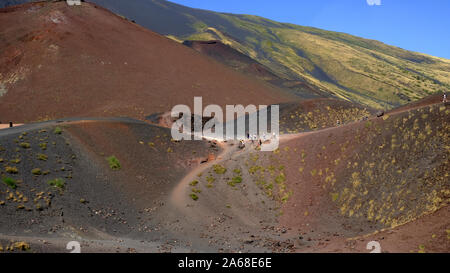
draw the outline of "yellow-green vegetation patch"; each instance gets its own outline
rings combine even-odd
[[[65,181],[63,179],[59,178],[54,178],[56,179],[50,180],[48,181],[47,184],[53,187],[58,187],[56,188],[63,189],[65,186]]]
[[[286,178],[284,173],[280,173],[275,179],[275,181],[277,184],[281,184],[286,181]]]
[[[419,245],[418,250],[419,248],[418,253],[425,253],[426,251],[425,250],[425,246],[423,245]]]
[[[281,202],[286,203],[289,199],[293,193],[292,191],[287,191],[289,192],[285,192],[281,197]]]
[[[194,180],[190,182],[190,186],[195,186],[200,182],[198,180]]]
[[[213,181],[214,183],[215,179],[213,176],[209,175],[206,177],[207,184],[206,187],[211,188],[213,185]]]
[[[242,181],[242,177],[240,176],[236,176],[232,178],[231,181],[228,182],[228,186],[229,185],[233,187],[237,184],[241,183]]]
[[[12,179],[14,178],[7,177],[3,177],[2,181],[3,181],[4,185],[5,184],[12,189],[16,189],[17,187],[16,180]]]
[[[40,143],[39,145],[42,150],[46,150],[47,148],[47,143]]]
[[[216,174],[224,174],[226,172],[226,168],[218,164],[214,164],[216,165],[213,165],[213,169]]]
[[[111,169],[114,170],[120,170],[121,166],[121,165],[118,159],[114,156],[111,156],[107,158],[107,160]]]
[[[56,127],[54,130],[54,134],[61,134],[62,133],[62,129],[60,127]]]
[[[18,171],[17,167],[13,167],[7,166],[6,165],[5,170],[7,173],[16,174],[18,173]]]
[[[333,202],[334,202],[338,199],[339,195],[339,193],[331,193],[331,197]]]
[[[192,200],[196,201],[200,198],[196,195],[198,194],[193,193],[189,195],[192,199]]]
[[[38,160],[47,161],[48,157],[48,156],[44,154],[39,153],[38,152],[37,157]]]
[[[41,175],[42,173],[41,169],[39,168],[35,168],[31,170],[31,173],[35,175]]]
[[[19,146],[25,149],[27,149],[31,147],[30,143],[26,142],[22,142],[18,145],[21,145]]]

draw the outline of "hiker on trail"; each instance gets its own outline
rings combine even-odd
[[[240,140],[239,147],[240,149],[244,149],[245,148],[245,144],[244,140]]]
[[[446,103],[447,101],[447,97],[445,92],[443,95],[443,103]]]
[[[340,121],[338,119],[337,121],[337,126],[341,125],[340,124]]]

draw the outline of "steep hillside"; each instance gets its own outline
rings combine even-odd
[[[161,36],[93,4],[85,3],[81,6],[70,7],[64,2],[42,2],[0,9],[0,115],[4,121],[25,122],[73,116],[127,116],[141,119],[152,113],[169,111],[175,104],[186,104],[192,106],[194,96],[203,96],[203,104],[272,104],[297,98],[258,79],[250,78],[165,37]]]
[[[448,236],[450,225],[447,215],[450,198],[449,167],[449,125],[446,120],[450,112],[447,105],[440,103],[426,105],[379,117],[373,116],[368,119],[306,133],[280,135],[280,149],[273,152],[259,152],[257,146],[248,142],[245,148],[230,155],[224,155],[221,160],[189,177],[183,194],[187,200],[191,189],[196,189],[198,199],[192,206],[193,211],[218,210],[224,206],[230,207],[230,212],[240,211],[243,206],[251,209],[258,203],[262,206],[272,203],[269,210],[277,216],[278,230],[285,230],[285,236],[280,237],[281,242],[276,250],[300,251],[363,252],[370,238],[380,241],[384,251],[409,252],[425,251],[421,246],[426,244],[426,251],[436,252],[448,251],[450,247]],[[426,227],[414,228],[418,223],[427,223]],[[254,215],[250,214],[247,219],[251,222]],[[295,115],[292,119],[303,120]],[[189,186],[190,180],[196,183]],[[252,201],[246,206],[247,199]],[[257,245],[261,240],[255,239]],[[260,191],[254,190],[255,185]],[[417,238],[408,235],[415,234]]]
[[[166,1],[158,0],[139,1],[135,0],[94,0],[92,1],[125,16],[150,29],[179,41],[188,40],[219,40],[256,60],[269,68],[280,77],[292,80],[306,80],[312,85],[341,97],[377,108],[392,108],[421,98],[433,93],[450,90],[450,60],[408,51],[376,41],[361,38],[345,34],[289,24],[280,23],[256,16],[226,14],[189,8]]]
[[[278,87],[293,91],[298,96],[305,98],[330,97],[330,95],[308,84],[304,81],[296,80],[288,80],[280,77],[275,74],[269,69],[248,56],[217,40],[205,41],[193,41],[189,40],[183,42],[183,44],[226,65],[231,67],[236,70],[245,74],[268,82]]]
[[[380,241],[384,252],[448,252],[450,228],[449,214],[450,186],[448,176],[449,141],[448,104],[430,104],[359,121],[342,119],[348,124],[337,126],[325,123],[317,128],[309,123],[321,125],[327,115],[333,120],[337,117],[364,117],[371,113],[354,105],[348,105],[336,100],[322,99],[303,102],[296,107],[293,103],[284,108],[282,116],[288,116],[302,133],[280,135],[280,148],[273,152],[261,152],[255,142],[247,141],[245,148],[239,148],[236,141],[174,141],[170,136],[170,129],[127,118],[76,118],[36,123],[0,130],[0,223],[0,251],[64,252],[66,243],[74,238],[81,242],[84,252],[169,252],[173,251],[198,252],[367,252],[366,243],[371,240]],[[307,114],[308,120],[302,116],[312,108],[327,109],[324,113]],[[300,115],[289,116],[297,111]]]

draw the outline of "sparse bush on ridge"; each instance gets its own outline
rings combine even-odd
[[[107,158],[107,160],[111,169],[114,170],[120,170],[121,166],[121,165],[118,159],[114,156],[111,156]]]

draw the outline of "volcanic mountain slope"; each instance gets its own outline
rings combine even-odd
[[[26,122],[73,116],[127,116],[142,119],[147,115],[157,112],[168,111],[176,104],[185,104],[192,106],[194,96],[202,96],[204,104],[268,104],[291,100],[295,97],[264,82],[247,77],[212,60],[184,46],[141,27],[94,4],[85,3],[81,6],[70,7],[64,2],[41,2],[2,9],[0,15],[0,115],[3,121]]]
[[[210,145],[206,142],[191,142],[177,143],[171,141],[169,129],[155,127],[139,121],[115,118],[107,119],[74,120],[60,123],[53,122],[41,123],[3,130],[0,134],[1,142],[1,170],[2,180],[0,192],[1,208],[1,240],[7,241],[11,238],[25,236],[28,242],[41,237],[51,241],[50,248],[58,246],[58,240],[68,241],[71,235],[83,239],[94,239],[107,241],[119,237],[165,243],[167,233],[157,223],[171,224],[156,217],[166,201],[166,196],[191,166],[197,165],[205,158],[218,153],[219,149]],[[57,251],[65,251],[65,246],[61,245]],[[150,247],[154,252],[158,249]]]
[[[236,70],[251,76],[253,76],[270,83],[281,88],[286,88],[295,92],[295,94],[301,97],[306,98],[329,97],[330,95],[308,84],[304,81],[298,81],[283,79],[273,73],[266,67],[244,54],[221,42],[216,40],[210,41],[184,41],[183,44],[194,49],[199,52],[215,59],[216,60],[229,66]]]
[[[288,221],[303,225],[307,221],[324,221],[331,218],[324,209],[326,203],[331,204],[343,221],[342,227],[353,235],[359,235],[364,231],[398,226],[434,211],[448,203],[450,191],[448,175],[449,139],[449,125],[446,120],[450,110],[444,105],[438,104],[404,112],[347,125],[331,130],[323,130],[319,133],[304,136],[287,142],[280,148],[279,157],[282,163],[286,165],[286,180],[290,180],[293,191],[292,201],[298,205],[303,202],[306,208],[303,215],[294,209],[293,204],[287,205],[284,211],[286,216],[282,221]],[[301,196],[295,196],[295,188],[300,188],[297,192]],[[308,193],[308,198],[300,198],[302,195]],[[288,216],[292,213],[297,214],[296,218]],[[314,195],[315,190],[322,193]],[[321,203],[321,208],[315,207]]]
[[[201,177],[198,172],[232,156],[236,157],[237,146],[223,147],[208,141],[188,141],[176,142],[171,139],[169,129],[153,126],[140,121],[123,118],[104,118],[100,119],[71,119],[30,124],[0,131],[0,165],[1,169],[0,200],[0,251],[66,252],[65,244],[73,239],[82,242],[82,252],[97,251],[103,252],[128,251],[151,252],[182,251],[270,251],[277,241],[274,202],[262,195],[258,195],[259,189],[254,185],[249,184],[245,191],[224,191],[223,195],[217,196],[208,207],[196,207],[196,197],[201,192],[194,182]],[[243,246],[252,238],[261,240],[261,244]],[[271,231],[260,230],[262,225],[271,227]],[[212,176],[206,170],[204,176]],[[217,188],[229,186],[217,184]]]
[[[450,91],[450,60],[409,51],[373,40],[366,39],[346,34],[273,21],[258,16],[221,13],[190,8],[162,0],[91,0],[94,2],[135,21],[139,24],[181,42],[185,40],[219,40],[263,64],[282,78],[301,81],[306,80],[312,85],[341,97],[376,108],[394,108],[437,92]]]
[[[282,135],[280,148],[272,153],[259,152],[251,147],[245,149],[239,157],[213,166],[206,176],[198,177],[201,191],[197,204],[201,207],[210,207],[214,201],[231,204],[224,196],[228,196],[225,184],[229,186],[228,192],[243,191],[255,184],[261,189],[259,193],[274,201],[279,228],[286,231],[282,245],[287,246],[290,251],[315,251],[366,252],[365,243],[369,242],[368,238],[383,240],[382,244],[384,251],[408,252],[415,251],[448,252],[450,248],[449,234],[450,228],[448,204],[450,200],[449,165],[449,125],[447,121],[450,111],[447,104],[438,103],[392,114],[307,133]],[[416,228],[414,223],[427,223],[426,227]]]
[[[177,251],[238,252],[270,251],[279,252],[308,251],[367,252],[365,245],[369,239],[381,240],[383,251],[417,251],[448,252],[450,227],[448,206],[450,190],[448,175],[449,142],[448,105],[438,103],[339,126],[297,134],[280,135],[280,148],[273,152],[262,152],[249,141],[244,149],[239,149],[235,142],[195,141],[172,141],[169,129],[150,125],[141,121],[122,118],[68,119],[30,124],[0,131],[0,221],[8,224],[0,225],[0,247],[9,251],[28,249],[35,252],[66,251],[65,244],[75,239],[81,242],[83,252],[96,251],[107,252],[122,251],[156,252]],[[416,229],[414,223],[427,224]]]

